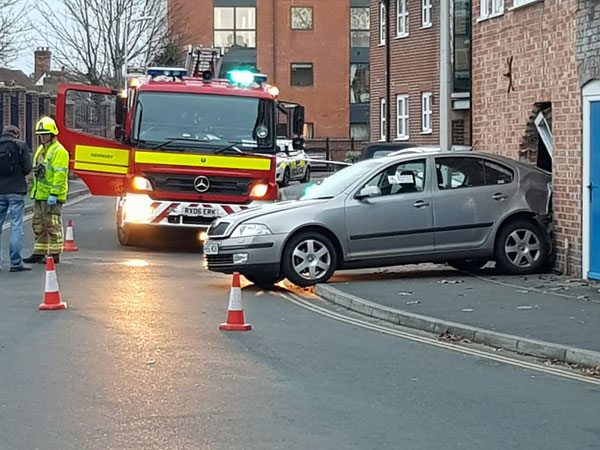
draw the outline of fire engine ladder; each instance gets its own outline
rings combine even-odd
[[[216,78],[218,77],[222,62],[223,52],[221,48],[201,47],[194,47],[190,45],[188,49],[186,60],[186,68],[190,76],[197,77],[201,77],[203,72],[207,70],[211,70]]]

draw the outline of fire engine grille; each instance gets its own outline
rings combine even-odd
[[[150,173],[146,173],[145,175],[152,184],[155,190],[164,192],[183,193],[199,193],[194,187],[194,181],[197,177],[197,175]],[[210,184],[209,189],[201,194],[235,196],[248,196],[250,189],[251,179],[243,178],[236,178],[212,176],[208,177]]]

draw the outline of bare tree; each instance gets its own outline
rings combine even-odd
[[[30,28],[27,16],[27,9],[23,0],[0,0],[0,64],[5,64],[14,60],[18,55],[19,51],[25,47],[25,37]]]
[[[123,84],[123,68],[126,58],[130,63],[145,64],[160,54],[169,42],[169,12],[167,0],[60,0],[60,9],[52,11],[49,18],[52,25],[47,31],[48,38],[52,46],[56,61],[68,71],[92,84],[117,87]],[[50,8],[44,3],[39,9],[44,11],[47,18]]]

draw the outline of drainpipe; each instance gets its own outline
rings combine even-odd
[[[272,28],[272,58],[273,76],[273,80],[271,84],[277,85],[277,65],[276,54],[277,56],[276,48],[277,44],[276,35],[277,13],[277,0],[272,0],[273,21]]]
[[[390,49],[391,45],[390,36],[390,0],[382,0],[385,5],[386,18],[385,27],[386,64],[386,134],[386,141],[391,143],[391,70],[391,53]]]
[[[450,42],[451,37],[450,30],[452,17],[452,12],[450,4],[450,0],[441,0],[440,3],[440,102],[440,145],[441,151],[450,151],[452,143],[451,116],[451,98],[452,83],[450,75],[451,71]]]

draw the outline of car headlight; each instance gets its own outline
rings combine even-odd
[[[239,225],[233,232],[231,237],[248,237],[253,236],[268,235],[272,234],[270,229],[266,225],[260,224],[255,224],[249,223]]]

